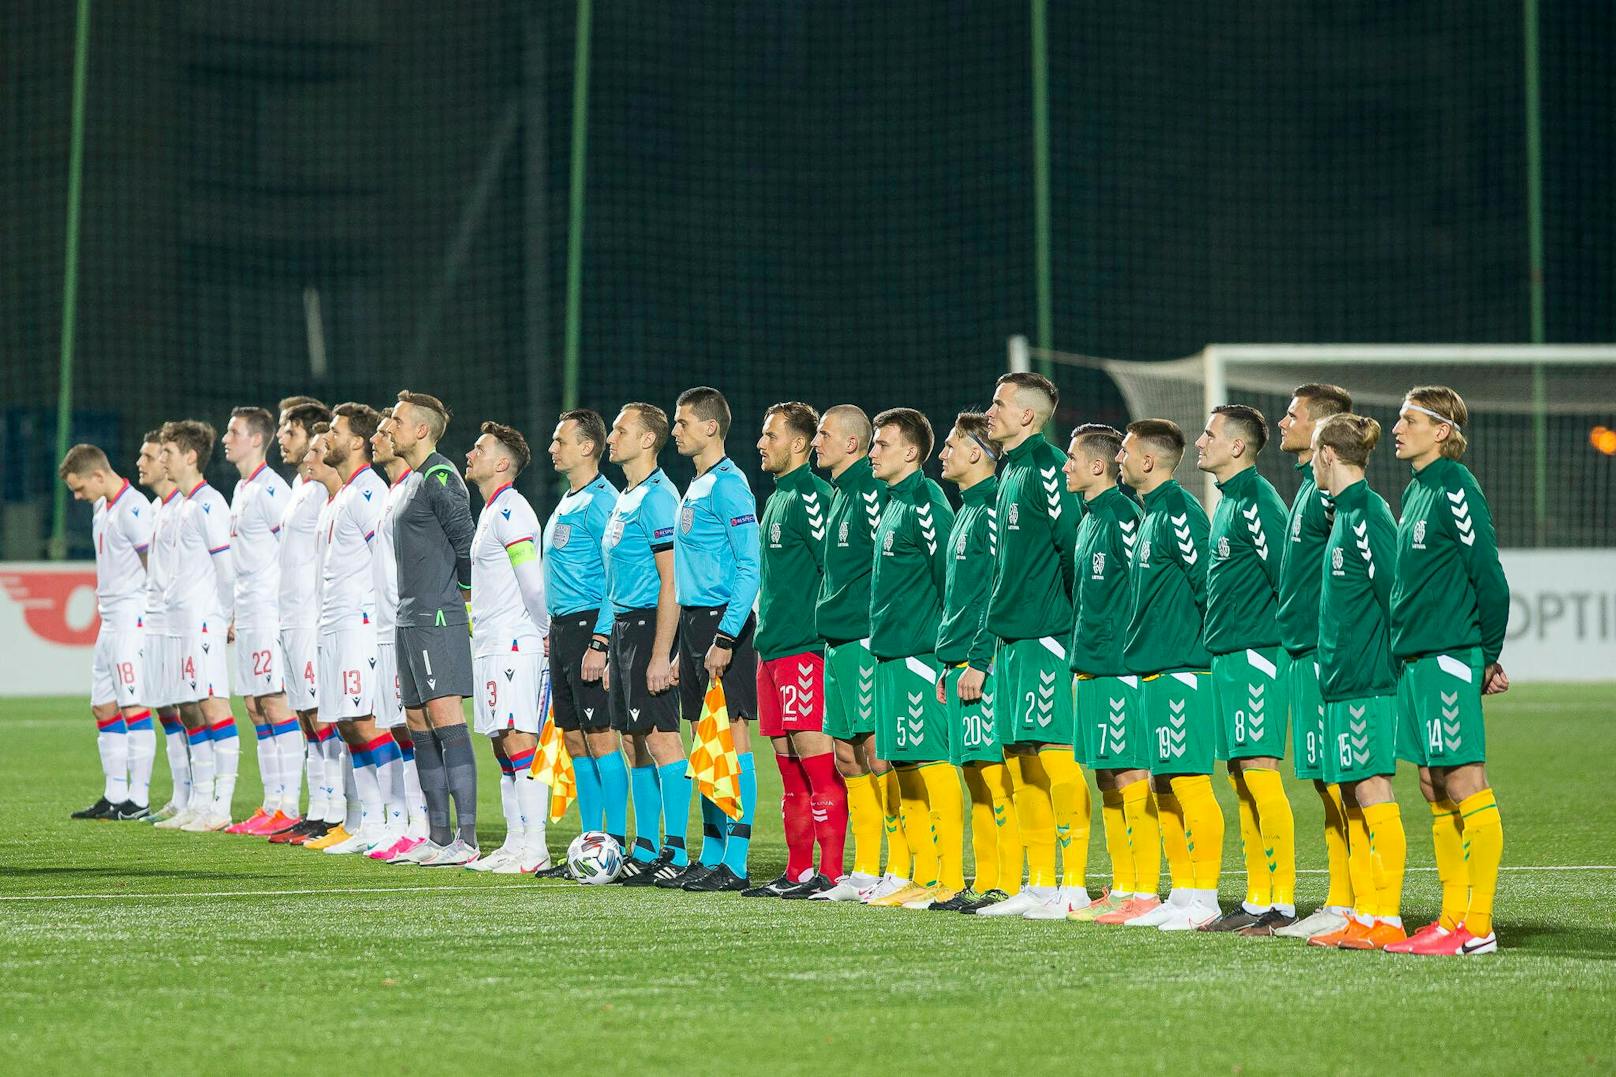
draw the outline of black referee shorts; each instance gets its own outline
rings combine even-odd
[[[679,694],[673,687],[657,695],[650,694],[647,684],[647,671],[654,647],[656,614],[655,608],[618,613],[614,621],[608,656],[610,671],[609,703],[611,728],[623,733],[642,735],[654,732],[678,732]]]
[[[704,663],[706,653],[716,636],[727,606],[710,607],[680,607],[679,648],[681,709],[684,719],[692,723],[700,719],[708,679]],[[722,678],[728,712],[731,719],[754,719],[757,714],[757,658],[753,642],[755,616],[749,614],[737,637],[732,659]]]
[[[602,731],[611,728],[608,695],[600,680],[589,682],[582,678],[581,669],[598,615],[598,610],[589,610],[552,617],[549,656],[554,714],[558,728],[563,730]]]

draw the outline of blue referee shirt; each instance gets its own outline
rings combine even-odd
[[[593,609],[600,610],[594,630],[597,634],[608,634],[613,611],[605,600],[606,581],[602,547],[602,539],[618,495],[617,489],[601,475],[578,490],[565,493],[542,531],[546,593],[549,610],[554,618]]]
[[[679,503],[677,490],[659,467],[642,482],[619,495],[608,519],[601,543],[607,594],[614,613],[656,608],[661,580],[655,564],[655,553],[672,548]]]
[[[675,576],[678,601],[683,606],[728,606],[718,630],[730,636],[737,636],[751,612],[760,587],[760,535],[756,515],[756,503],[745,476],[727,456],[692,482],[681,501],[675,545]]]

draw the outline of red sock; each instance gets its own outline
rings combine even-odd
[[[849,817],[845,784],[836,766],[834,751],[800,760],[812,791],[811,801],[814,830],[819,848],[819,871],[834,882],[844,873],[844,853]]]
[[[794,882],[813,869],[814,822],[812,817],[809,779],[801,761],[786,755],[776,754],[776,762],[781,774],[783,787],[782,806],[785,836],[788,852],[787,876]]]

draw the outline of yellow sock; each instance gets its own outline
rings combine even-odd
[[[1240,774],[1230,773],[1227,777],[1236,797],[1243,857],[1247,876],[1246,903],[1259,908],[1267,908],[1271,903],[1271,891],[1268,885],[1268,874],[1261,855],[1261,836],[1258,826],[1256,808],[1250,789]]]
[[[1471,883],[1459,806],[1450,800],[1439,800],[1431,803],[1433,842],[1436,866],[1442,887],[1441,926],[1453,931],[1465,917],[1470,903]]]
[[[853,840],[853,855],[852,872],[872,876],[881,875],[881,844],[884,825],[881,801],[877,791],[875,775],[865,774],[845,778],[851,832]]]
[[[1458,806],[1468,847],[1468,874],[1470,885],[1468,906],[1463,918],[1465,927],[1476,937],[1485,937],[1493,932],[1493,911],[1503,846],[1503,832],[1500,814],[1493,791],[1489,788],[1474,794],[1460,802]]]
[[[1003,763],[989,763],[979,764],[981,774],[988,786],[993,802],[994,819],[998,832],[998,888],[1011,895],[1018,893],[1022,884],[1025,854],[1025,848],[1014,803],[1014,788],[1020,772],[1018,756],[1008,756]]]
[[[1122,804],[1133,868],[1132,892],[1138,895],[1155,895],[1159,892],[1162,854],[1162,829],[1158,813],[1156,799],[1152,796],[1150,780],[1146,778],[1132,783],[1121,790]]]
[[[991,791],[982,772],[983,764],[969,763],[963,767],[963,776],[970,796],[971,840],[975,871],[972,886],[978,893],[984,893],[999,886],[998,828],[994,815],[994,806]]]
[[[1136,884],[1132,853],[1128,840],[1128,831],[1122,791],[1113,789],[1101,789],[1102,819],[1106,847],[1111,863],[1111,883],[1110,892],[1114,895],[1132,895]]]
[[[1376,891],[1376,906],[1372,914],[1381,917],[1400,917],[1406,855],[1406,836],[1401,819],[1399,806],[1394,802],[1369,805],[1361,810],[1368,831]]]
[[[1183,810],[1176,794],[1159,792],[1154,795],[1158,810],[1162,847],[1168,866],[1172,890],[1190,890],[1195,888],[1195,877],[1186,838]]]
[[[1351,877],[1354,898],[1353,911],[1363,915],[1373,915],[1377,904],[1377,893],[1375,885],[1369,833],[1363,811],[1355,806],[1347,805],[1345,809],[1348,833],[1348,870]]]
[[[1041,749],[1038,755],[1051,779],[1051,797],[1057,832],[1057,842],[1062,864],[1061,878],[1064,886],[1086,891],[1086,875],[1092,828],[1092,803],[1090,791],[1081,767],[1070,748],[1057,746]]]
[[[900,808],[902,819],[902,827],[912,859],[912,870],[909,876],[915,884],[925,886],[937,886],[939,865],[935,836],[932,832],[926,784],[916,767],[893,767],[900,789]]]
[[[1217,891],[1219,880],[1225,825],[1221,810],[1214,796],[1210,775],[1195,775],[1173,778],[1171,784],[1182,808],[1185,835],[1194,875],[1194,885],[1197,889]]]
[[[1019,755],[1021,781],[1015,790],[1015,806],[1026,851],[1028,866],[1028,886],[1053,887],[1058,885],[1056,869],[1056,827],[1051,790],[1051,778],[1037,754]]]
[[[1295,831],[1294,816],[1284,789],[1283,779],[1277,771],[1253,768],[1242,773],[1255,806],[1261,846],[1261,864],[1271,884],[1269,900],[1275,905],[1295,908]]]
[[[1346,811],[1338,785],[1317,783],[1316,787],[1323,802],[1324,826],[1323,831],[1329,868],[1329,887],[1325,902],[1326,907],[1347,909],[1353,907],[1353,891],[1348,865],[1348,839]]]
[[[883,818],[888,850],[887,871],[898,877],[915,879],[914,851],[911,845],[912,837],[906,833],[901,808],[902,798],[897,768],[890,768],[875,777],[882,799]]]
[[[947,762],[936,762],[921,766],[919,770],[925,789],[932,829],[935,835],[938,861],[937,884],[943,889],[956,892],[964,889],[963,862],[964,814],[959,771]]]

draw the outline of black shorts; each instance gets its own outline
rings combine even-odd
[[[416,710],[432,699],[448,696],[467,698],[472,695],[473,678],[470,635],[466,625],[462,624],[416,627],[399,626],[395,629],[396,651],[400,693],[405,707]]]
[[[653,696],[647,686],[647,672],[654,646],[656,623],[656,610],[646,609],[618,614],[614,620],[608,655],[610,674],[609,704],[611,727],[619,732],[640,735],[656,732],[678,732],[679,693],[672,688]]]
[[[611,728],[608,694],[599,680],[591,682],[582,679],[581,668],[598,616],[597,609],[552,617],[549,645],[553,714],[558,727],[563,730],[601,731]]]
[[[681,607],[679,635],[680,685],[682,714],[686,721],[699,721],[708,680],[704,661],[727,607]],[[757,715],[757,658],[753,643],[756,617],[749,615],[737,636],[732,659],[722,678],[728,714],[732,720],[753,720]]]

